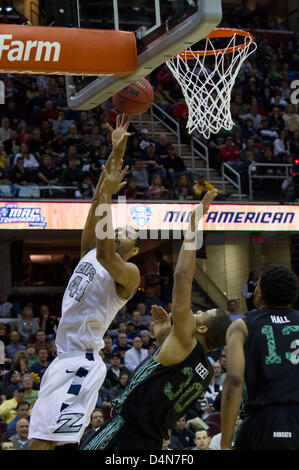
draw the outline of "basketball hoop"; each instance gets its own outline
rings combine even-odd
[[[248,31],[226,28],[215,28],[205,39],[205,46],[203,50],[194,51],[189,48],[165,62],[180,85],[189,111],[187,128],[190,135],[196,128],[207,140],[212,133],[216,134],[222,129],[231,130],[234,125],[231,115],[230,106],[231,92],[238,74],[243,63],[257,48],[252,35]],[[224,48],[215,48],[212,42],[219,42],[221,38],[229,40]]]

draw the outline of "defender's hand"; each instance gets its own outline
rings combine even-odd
[[[155,305],[154,304],[151,308],[151,314],[153,318],[155,326],[160,326],[164,325],[171,326],[171,313],[167,313],[162,307]]]
[[[105,127],[111,132],[112,144],[114,150],[123,149],[127,143],[127,139],[131,134],[127,131],[130,124],[130,119],[127,115],[123,114],[118,114],[116,120],[116,128],[114,131],[113,129],[109,123],[106,123]]]

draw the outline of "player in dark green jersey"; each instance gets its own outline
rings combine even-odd
[[[230,326],[227,332],[227,375],[223,386],[221,408],[222,438],[221,443],[222,449],[230,450],[234,432],[234,425],[240,408],[243,383],[245,379],[247,394],[245,409],[247,416],[238,430],[235,445],[235,450],[299,450],[299,311],[293,309],[298,295],[298,278],[287,268],[280,265],[269,265],[261,276],[254,293],[254,303],[257,309],[249,312],[244,319],[239,319]]]
[[[174,277],[174,286],[172,300],[172,325],[169,317],[163,309],[152,310],[155,323],[155,334],[161,346],[157,351],[138,366],[125,390],[113,403],[116,416],[106,424],[83,446],[83,450],[100,450],[104,449],[125,450],[161,450],[163,438],[168,438],[168,430],[174,428],[176,422],[195,402],[202,392],[206,390],[213,376],[213,368],[205,353],[224,346],[226,330],[232,322],[226,312],[216,309],[206,312],[198,312],[195,316],[190,308],[191,302],[192,282],[195,274],[196,254],[196,242],[185,238],[178,257]],[[189,234],[196,234],[197,226],[196,219],[198,212],[202,209],[203,215],[207,213],[211,203],[217,194],[216,190],[207,193],[199,207],[192,213],[189,229]]]

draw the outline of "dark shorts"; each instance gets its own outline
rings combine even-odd
[[[271,405],[263,408],[246,418],[237,430],[235,440],[235,450],[299,450],[299,405]]]
[[[154,438],[147,434],[139,427],[123,420],[121,416],[117,415],[113,419],[106,423],[97,431],[91,435],[89,439],[80,446],[80,450],[162,450],[162,439],[160,440]]]

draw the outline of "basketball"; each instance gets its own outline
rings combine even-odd
[[[128,115],[136,115],[144,113],[151,106],[153,99],[153,90],[149,81],[144,78],[135,81],[113,96],[113,101],[114,105],[119,112],[124,113]]]

